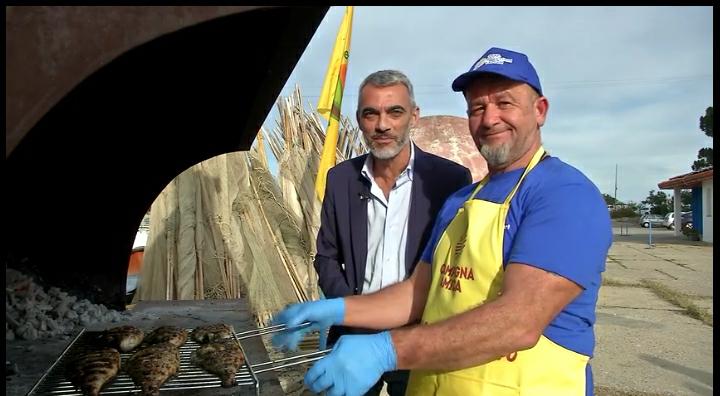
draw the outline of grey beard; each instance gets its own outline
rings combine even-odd
[[[366,145],[369,147],[373,157],[383,160],[391,159],[397,156],[402,149],[407,143],[409,139],[409,130],[407,133],[403,134],[395,147],[390,147],[382,150],[373,148],[372,142],[363,135]]]
[[[490,145],[485,145],[480,148],[480,153],[485,159],[487,163],[490,168],[498,168],[506,164],[509,158],[510,150],[510,144],[502,144],[495,147],[488,146]]]

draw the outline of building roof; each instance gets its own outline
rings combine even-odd
[[[665,181],[658,183],[658,187],[661,189],[667,189],[682,188],[687,189],[700,186],[703,181],[710,180],[713,178],[713,167],[709,167],[697,171],[673,177]]]

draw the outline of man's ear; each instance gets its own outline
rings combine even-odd
[[[538,127],[542,127],[544,125],[549,107],[549,102],[546,97],[540,96],[535,100],[534,109],[536,120]]]
[[[410,122],[410,126],[411,128],[415,126],[417,123],[420,117],[420,109],[417,105],[412,112],[412,114]]]

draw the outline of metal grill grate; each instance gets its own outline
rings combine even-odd
[[[256,374],[306,363],[321,359],[330,349],[323,350],[255,364],[250,362],[240,340],[277,332],[285,329],[285,325],[277,325],[233,334],[234,338],[240,347],[245,358],[245,362],[236,373],[236,386],[252,390],[256,395],[260,394],[259,381]],[[69,345],[27,395],[45,395],[82,396],[82,392],[73,385],[65,376],[65,366],[75,354],[88,350],[92,344],[91,340],[96,338],[99,332],[90,332],[83,329]],[[161,393],[176,390],[186,390],[221,387],[221,382],[218,376],[207,372],[192,362],[191,355],[200,345],[188,337],[186,343],[180,347],[180,369],[177,375],[169,379],[160,389]],[[136,386],[130,377],[124,372],[123,368],[126,361],[133,353],[121,353],[121,367],[117,377],[104,387],[100,394],[102,395],[135,393],[140,391],[140,387]],[[305,327],[310,323],[304,323],[297,327]],[[193,330],[188,328],[188,334]]]
[[[70,382],[65,375],[65,366],[72,356],[89,349],[91,342],[100,332],[87,332],[83,329],[27,395],[49,395],[80,396],[84,394]],[[209,388],[217,388],[221,386],[221,382],[218,376],[211,374],[194,364],[191,360],[191,354],[201,345],[188,338],[187,342],[180,347],[180,368],[177,375],[171,378],[160,388],[160,392]],[[117,377],[104,387],[100,394],[127,394],[141,391],[140,387],[136,386],[128,374],[124,372],[123,368],[126,361],[133,353],[121,353],[121,367]],[[247,355],[243,349],[242,354],[246,357],[245,362],[236,374],[237,386],[251,387],[255,389],[255,394],[259,395],[259,382],[247,359]],[[242,345],[238,342],[242,350]]]

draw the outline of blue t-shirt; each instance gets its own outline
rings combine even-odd
[[[594,184],[578,170],[556,158],[547,156],[525,178],[512,200],[506,222],[503,243],[503,265],[513,262],[528,264],[562,276],[578,284],[584,289],[545,329],[544,335],[557,344],[584,355],[592,357],[595,341],[593,327],[595,320],[595,308],[607,254],[612,242],[612,231],[610,217],[602,195]],[[477,183],[460,189],[447,199],[436,220],[431,236],[421,258],[428,263],[432,263],[432,256],[439,238],[464,202],[468,200]],[[503,202],[519,179],[525,169],[518,169],[509,172],[493,175],[488,182],[474,198],[499,203]]]

